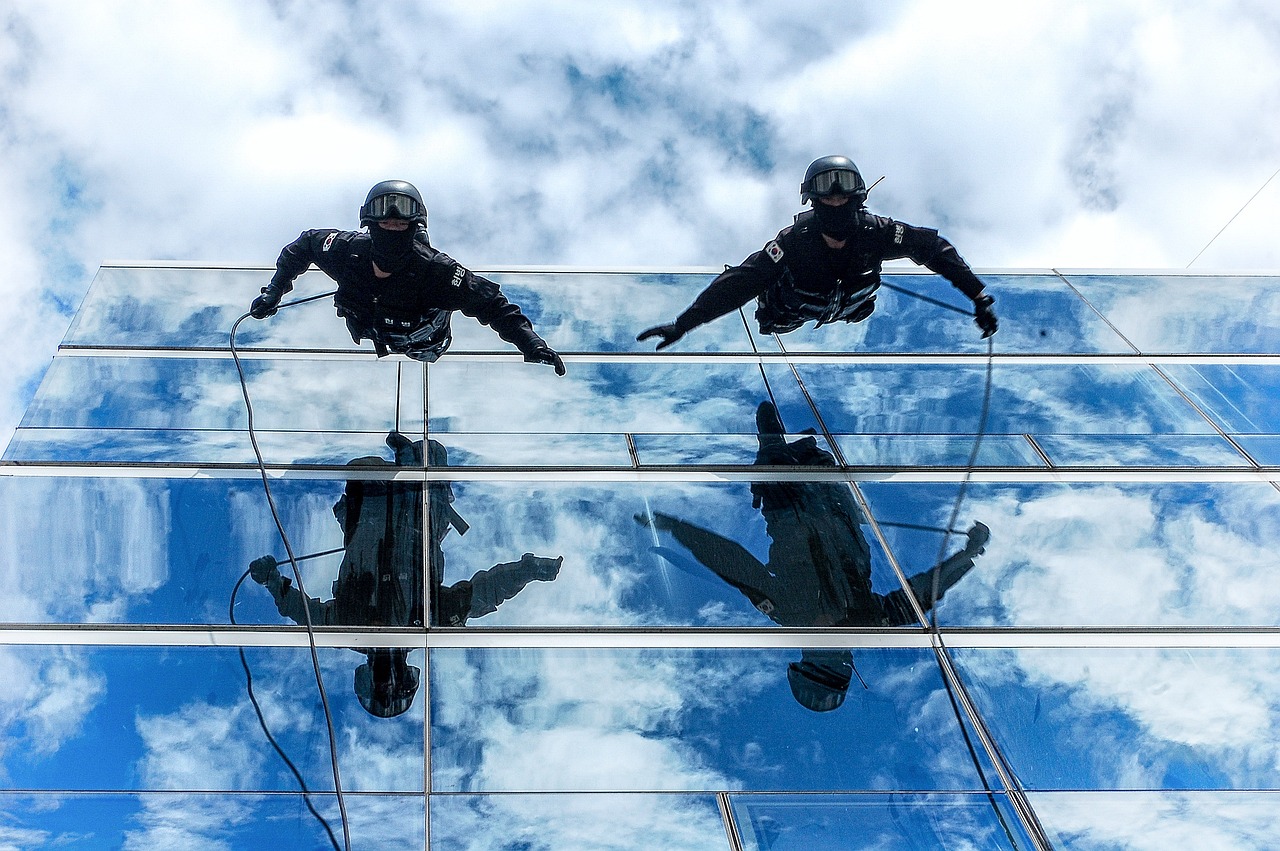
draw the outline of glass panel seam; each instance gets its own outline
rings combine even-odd
[[[728,792],[720,792],[716,794],[716,799],[726,834],[726,838],[731,851],[743,851],[743,845],[733,812]]]
[[[1090,302],[1071,282],[1068,278],[1055,268],[1054,272],[1088,308],[1094,312],[1120,339],[1136,353],[1140,354],[1141,350],[1124,334],[1115,326],[1105,314]]]
[[[1258,462],[1233,438],[1175,382],[1171,379],[1167,373],[1157,365],[1151,365],[1153,371],[1163,379],[1178,396],[1184,400],[1205,422],[1209,424],[1220,437],[1226,441],[1244,458],[1256,469],[1260,469]]]
[[[323,480],[356,478],[371,481],[460,481],[614,483],[804,481],[809,482],[886,482],[941,483],[962,481],[966,471],[960,467],[905,466],[828,468],[768,469],[749,465],[699,466],[648,465],[636,470],[629,467],[455,467],[438,471],[356,469],[343,465],[266,465],[271,479]],[[1280,480],[1280,466],[1260,466],[1252,470],[1239,467],[1152,467],[1086,466],[1045,469],[1034,467],[978,467],[972,472],[971,481],[993,483],[1141,482],[1156,483],[1274,483]],[[248,464],[193,464],[177,462],[29,462],[0,460],[0,476],[122,478],[208,478],[259,479],[258,468]]]
[[[922,628],[805,629],[765,628],[753,631],[704,629],[568,627],[561,629],[459,629],[407,632],[317,629],[315,639],[317,647],[343,649],[370,647],[437,648],[658,648],[779,649],[812,647],[885,648],[930,648],[935,634]],[[1280,648],[1280,627],[1118,627],[946,628],[939,630],[949,648],[1252,648],[1267,649]],[[246,629],[231,627],[113,627],[96,625],[0,626],[0,646],[186,646],[230,649],[240,647],[308,647],[305,630],[293,627]]]

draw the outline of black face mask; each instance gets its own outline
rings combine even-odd
[[[844,240],[853,235],[857,226],[857,219],[858,205],[851,201],[839,206],[829,205],[818,201],[812,205],[822,233],[837,240]]]
[[[405,230],[395,231],[382,228],[376,222],[370,225],[369,232],[372,239],[372,259],[382,271],[390,273],[400,272],[407,268],[412,255],[416,227],[412,225]]]

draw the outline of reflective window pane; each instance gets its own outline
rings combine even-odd
[[[708,273],[525,273],[503,272],[489,275],[530,319],[535,329],[555,348],[562,351],[631,352],[654,352],[655,340],[636,341],[643,330],[673,321],[715,277]],[[753,352],[740,312],[734,311],[684,337],[670,352]],[[454,321],[454,351],[492,351],[505,345],[488,330],[458,314]]]
[[[1032,794],[1028,796],[1056,849],[1075,851],[1121,848],[1149,851],[1171,848],[1219,848],[1243,851],[1266,851],[1280,846],[1280,797],[1275,793],[1245,792],[1056,792]]]
[[[789,368],[775,364],[729,363],[571,363],[566,377],[557,377],[551,369],[516,363],[445,359],[430,367],[428,402],[431,432],[595,434],[641,433],[750,434],[757,432],[756,414],[759,403],[773,399],[788,431],[798,432],[818,425]]]
[[[948,704],[931,650],[881,648],[848,650],[435,649],[431,654],[432,695],[431,722],[433,789],[440,791],[568,791],[861,790],[980,790],[981,783]]]
[[[892,435],[840,434],[835,436],[846,464],[853,466],[936,466],[962,467],[969,465],[971,456],[975,466],[1011,467],[1047,467],[1035,449],[1035,445],[1024,435],[985,434],[978,446],[978,454],[973,456],[976,439],[966,436],[896,434]]]
[[[310,812],[302,795],[260,795],[213,793],[158,793],[128,794],[0,794],[0,809],[6,816],[0,832],[9,848],[125,849],[132,851],[160,848],[235,848],[239,849],[332,848],[334,840],[342,848],[343,836],[340,811],[332,794],[312,796],[312,803],[320,817]],[[346,795],[344,800],[354,847],[420,851],[425,841],[425,816],[422,796]]]
[[[3,787],[16,790],[245,791],[298,792],[298,781],[266,737],[253,704],[256,700],[268,729],[314,793],[334,790],[325,722],[307,648],[246,648],[243,655],[252,677],[252,699],[239,653],[235,649],[203,647],[7,647],[0,648],[8,684],[3,693],[3,731],[10,746],[3,754]],[[358,693],[359,669],[369,663],[361,651],[321,648],[319,656],[336,734],[344,791],[422,792],[424,750],[422,698],[403,696],[404,712],[383,718],[372,711],[385,705]],[[409,654],[408,664],[421,671],[421,650]]]
[[[778,338],[787,352],[952,352],[975,353],[988,351],[972,318],[973,304],[943,278],[933,275],[885,274],[883,287],[876,295],[877,308],[870,318],[859,324],[834,323],[817,329],[812,323]],[[992,341],[996,353],[1130,353],[1134,351],[1056,275],[985,275],[981,277],[996,300],[995,309],[1000,319],[1000,330]],[[749,318],[754,317],[754,303],[745,309]],[[753,318],[752,335],[759,336]]]
[[[245,429],[248,421],[237,370],[231,359],[66,357],[55,360],[22,422],[23,427],[181,429]],[[257,430],[387,431],[398,424],[405,431],[422,429],[421,366],[371,360],[367,361],[242,360]]]
[[[1221,467],[1248,468],[1254,465],[1226,439],[1218,436],[1177,434],[1143,435],[1043,435],[1036,435],[1035,443],[1055,467]]]
[[[0,478],[0,497],[7,504],[0,543],[10,581],[0,606],[0,620],[12,623],[229,623],[232,603],[239,624],[305,624],[301,594],[259,479]],[[423,481],[376,478],[379,468],[395,476],[390,460],[369,456],[365,473],[350,479],[276,480],[271,490],[317,624],[419,626],[423,623]],[[443,485],[431,487],[441,513],[448,515]],[[382,577],[382,585],[370,584],[371,575]]]
[[[521,846],[554,849],[589,848],[604,851],[630,851],[643,848],[686,849],[690,851],[729,851],[725,828],[714,796],[670,794],[543,794],[533,795],[433,795],[430,802],[432,851],[511,848]],[[524,845],[530,835],[537,835],[536,845]]]
[[[732,795],[731,802],[745,851],[809,851],[813,849],[873,848],[888,851],[932,851],[936,849],[1017,849],[1031,846],[1005,796],[939,794],[935,795]]]
[[[1261,435],[1257,436],[1245,435],[1234,436],[1237,444],[1259,465],[1275,467],[1280,465],[1280,435]]]
[[[482,607],[473,597],[473,613],[490,612],[477,626],[809,626],[908,626],[918,623],[910,604],[865,522],[853,491],[845,483],[803,481],[650,484],[512,483],[454,481],[452,507],[467,524],[466,534],[451,534],[443,541],[444,587],[478,588],[497,579],[490,571],[510,572],[503,591]],[[557,573],[499,567],[524,553],[543,558],[564,558]]]
[[[1099,275],[1067,273],[1068,280],[1143,353],[1275,353],[1280,344],[1280,278],[1264,276],[1196,275]]]
[[[972,695],[996,740],[1027,790],[1280,790],[1275,752],[1280,701],[1275,675],[1280,652],[1272,648],[1205,649],[1201,648],[1139,649],[1103,647],[1086,649],[1026,648],[1015,650],[956,649],[952,651]]]
[[[1026,484],[971,483],[946,547],[948,555],[967,544],[967,532],[980,522],[989,535],[969,572],[951,585],[936,609],[939,623],[955,626],[1280,626],[1280,592],[1271,573],[1280,546],[1280,495],[1271,485],[1255,483],[1122,484],[1118,483]],[[860,486],[896,560],[906,572],[926,571],[936,563],[959,487],[954,484],[865,483]]]
[[[1000,363],[993,369],[990,408],[985,431],[995,434],[1074,435],[1212,434],[1214,429],[1153,370],[1144,366],[1112,365],[1025,365]],[[798,375],[817,402],[826,426],[833,432],[859,434],[974,434],[978,428],[986,384],[986,369],[983,365],[897,364],[845,365],[798,363]]]
[[[1280,367],[1260,364],[1245,364],[1223,365],[1203,364],[1192,366],[1167,366],[1165,372],[1218,424],[1229,434],[1280,434],[1280,414],[1274,401],[1280,394]]]
[[[200,348],[226,350],[231,328],[270,279],[273,270],[142,267],[106,267],[99,271],[63,342],[68,345],[143,348]],[[237,330],[236,341],[238,348],[308,349],[338,351],[356,349],[341,319],[335,316],[331,297],[292,307],[282,306],[278,314],[265,320],[244,319]],[[333,282],[317,270],[301,275],[283,305],[333,291]],[[363,349],[373,352],[367,342]]]
[[[248,430],[63,428],[18,428],[4,455],[5,461],[61,463],[132,463],[152,465],[257,465]],[[343,465],[382,443],[386,433],[298,431],[254,431],[264,461],[269,465]],[[402,428],[402,432],[416,440],[422,440],[422,432]]]

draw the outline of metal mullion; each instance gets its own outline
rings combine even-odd
[[[1160,366],[1151,363],[1150,368],[1166,382],[1172,390],[1198,414],[1220,437],[1226,441],[1244,458],[1256,469],[1260,469],[1261,465],[1235,440],[1222,428],[1175,382],[1170,378]]]
[[[896,556],[889,545],[886,536],[871,512],[869,504],[861,490],[856,484],[851,482],[850,485],[867,521],[871,528],[899,582],[919,622],[923,629],[929,622],[925,612],[916,597]]]
[[[1029,443],[1036,454],[1042,461],[1047,469],[1056,469],[1056,466],[1044,451],[1039,444],[1031,434],[1022,434],[1021,436]]]
[[[733,814],[728,792],[719,792],[715,796],[731,851],[743,851],[743,845],[736,821]]]
[[[1054,268],[1052,272],[1091,310],[1127,345],[1132,348],[1135,354],[1141,354],[1141,350],[1109,320],[1105,314],[1091,303],[1070,281],[1066,276]]]
[[[957,700],[999,777],[1005,795],[1012,806],[1024,831],[1031,839],[1038,851],[1053,851],[1053,847],[1046,836],[1044,830],[1017,777],[970,696],[939,633],[935,631],[932,636],[936,639],[934,650],[941,676],[950,683]]]
[[[856,649],[926,648],[934,645],[934,633],[926,629],[885,627],[806,629],[766,627],[741,629],[648,627],[606,628],[461,628],[378,631],[321,627],[314,632],[318,647],[345,649],[392,647],[415,649],[451,649],[525,647],[602,650],[636,648],[711,649],[795,649],[818,646]],[[952,626],[938,629],[948,647],[976,649],[1056,648],[1061,649],[1122,648],[1131,649],[1280,649],[1280,627],[1231,627],[1173,628],[1154,626],[992,628]],[[307,648],[307,632],[297,627],[164,626],[82,624],[78,625],[0,625],[0,646],[72,646],[205,647],[220,648],[256,647]]]
[[[747,465],[652,465],[639,470],[626,466],[594,467],[455,467],[426,473],[397,469],[318,465],[266,465],[271,479],[324,480],[357,478],[369,481],[467,481],[601,483],[812,481],[863,482],[953,482],[963,480],[967,471],[960,466],[810,467],[766,469]],[[1187,466],[1153,467],[1087,466],[1046,468],[1013,466],[979,468],[970,473],[971,481],[1003,483],[1138,482],[1160,483],[1255,482],[1271,483],[1280,480],[1280,466],[1269,465],[1251,469],[1240,467]],[[36,477],[257,479],[260,475],[256,467],[246,464],[144,463],[79,462],[69,463],[0,461],[0,477]]]

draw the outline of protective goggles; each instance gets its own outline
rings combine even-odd
[[[407,195],[399,193],[390,193],[373,198],[366,204],[363,215],[366,219],[381,220],[390,218],[405,219],[413,219],[426,213],[423,206],[415,199]]]
[[[851,681],[851,675],[836,671],[825,665],[804,661],[797,663],[791,663],[788,668],[813,683],[836,692],[842,693],[848,689]]]
[[[837,194],[852,195],[863,191],[864,185],[860,175],[855,171],[838,169],[820,173],[811,178],[805,188],[806,193],[817,196],[825,196]]]

